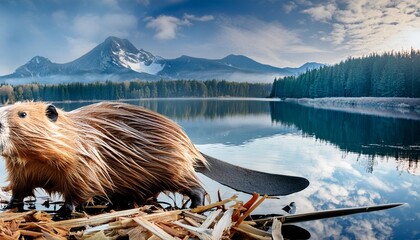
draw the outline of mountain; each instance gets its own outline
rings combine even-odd
[[[24,65],[16,69],[14,73],[1,77],[5,82],[17,84],[31,82],[51,83],[74,82],[86,82],[112,80],[124,80],[137,78],[147,80],[154,80],[159,79],[155,74],[161,70],[162,66],[157,61],[161,58],[141,49],[139,50],[127,40],[114,37],[109,37],[103,42],[84,55],[72,62],[61,64],[54,63],[45,57],[37,56],[32,59]]]
[[[169,79],[195,79],[199,80],[218,79],[223,79],[231,81],[240,81],[263,82],[272,82],[275,77],[280,76],[292,75],[294,74],[290,71],[259,63],[247,57],[239,55],[230,55],[224,58],[215,60],[200,58],[196,58],[185,55],[175,59],[164,60],[164,68],[158,73],[162,78]]]
[[[199,80],[218,79],[227,79],[230,74],[239,71],[227,65],[222,63],[217,60],[212,60],[201,58],[197,58],[184,55],[180,57],[175,59],[170,59],[164,60],[164,68],[159,73],[160,76],[165,79],[195,79]]]
[[[279,73],[285,75],[289,75],[293,73],[288,71],[290,70],[286,70],[268,65],[262,64],[257,62],[252,59],[242,55],[229,55],[219,61],[229,66],[246,71],[255,72],[268,73],[266,72]]]
[[[34,56],[29,62],[22,66],[16,69],[15,73],[12,74],[7,76],[16,77],[42,77],[47,76],[51,74],[53,74],[58,71],[60,71],[60,64],[53,63],[48,59],[44,57],[38,56]]]
[[[307,63],[299,68],[279,68],[257,62],[250,58],[240,55],[230,55],[220,59],[211,59],[197,58],[184,55],[175,59],[164,59],[142,49],[139,50],[128,40],[115,37],[109,37],[103,42],[84,55],[70,62],[61,64],[55,63],[44,57],[36,56],[22,66],[16,69],[14,73],[0,77],[3,82],[17,84],[32,82],[49,83],[78,82],[105,81],[105,80],[118,81],[135,79],[136,78],[144,80],[173,79],[194,79],[198,80],[219,79],[234,81],[272,82],[275,77],[300,74],[308,69],[319,68],[323,64],[315,63]]]
[[[291,72],[295,75],[298,75],[304,73],[309,70],[321,68],[325,64],[322,64],[314,62],[308,62],[303,65],[297,68],[283,68],[286,70]]]
[[[144,49],[139,50],[127,40],[114,37],[108,37],[105,41],[97,46],[89,52],[81,57],[65,65],[69,74],[80,73],[92,73],[109,74],[132,73],[138,73],[155,74],[161,70],[162,66],[156,62],[159,58],[148,52],[143,50]]]

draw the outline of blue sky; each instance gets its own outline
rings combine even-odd
[[[303,0],[170,0],[119,0],[75,0],[71,1],[57,0],[1,0],[0,5],[0,75],[9,74],[36,55],[45,56],[54,62],[63,63],[73,60],[85,53],[111,35],[130,40],[138,49],[142,48],[164,58],[174,58],[184,55],[214,59],[223,57],[229,54],[242,54],[264,63],[280,67],[296,67],[310,61],[332,64],[351,56],[360,56],[364,54],[393,50],[406,50],[412,47],[420,49],[420,0],[331,0],[325,1]]]

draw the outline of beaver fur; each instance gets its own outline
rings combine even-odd
[[[206,165],[206,161],[181,128],[171,120],[159,114],[141,107],[118,102],[104,102],[90,105],[68,112],[64,111],[44,102],[22,102],[0,108],[0,150],[5,160],[13,198],[8,207],[20,206],[24,197],[33,195],[35,188],[44,188],[49,194],[57,193],[62,195],[69,211],[74,209],[70,206],[81,204],[94,197],[102,197],[108,199],[127,199],[140,203],[162,191],[173,191],[188,195],[192,199],[191,207],[203,204],[205,193],[195,172],[195,167]]]

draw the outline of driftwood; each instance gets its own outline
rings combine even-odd
[[[254,193],[250,200],[245,203],[238,201],[236,195],[222,201],[219,196],[220,201],[192,209],[181,209],[169,210],[153,205],[148,205],[137,208],[121,211],[115,211],[89,216],[85,214],[77,213],[73,214],[74,219],[53,222],[51,214],[34,210],[22,213],[17,213],[10,210],[0,213],[0,239],[10,240],[21,239],[85,239],[89,240],[104,239],[116,239],[120,237],[127,237],[131,239],[204,239],[208,240],[237,238],[238,239],[270,239],[281,240],[293,230],[293,236],[299,233],[302,239],[310,239],[310,233],[299,227],[286,224],[342,216],[359,213],[383,210],[404,205],[401,203],[387,204],[363,207],[328,210],[309,213],[294,214],[282,216],[272,214],[264,216],[250,214],[268,197]],[[257,228],[271,226],[270,232]],[[248,219],[252,215],[252,222]],[[293,237],[289,234],[288,238]]]
[[[244,221],[258,205],[264,201],[267,196],[261,197],[255,193],[250,201],[244,204],[237,200],[236,196],[210,204],[193,209],[173,210],[166,210],[150,205],[123,211],[116,211],[97,215],[80,217],[68,220],[54,221],[49,213],[38,211],[30,211],[22,213],[8,212],[0,212],[0,239],[14,240],[24,237],[32,239],[66,239],[70,238],[81,239],[115,239],[119,237],[127,236],[131,239],[229,239],[239,234],[240,238],[255,239],[280,239],[281,232],[276,224],[274,236],[270,233],[253,227],[253,222]],[[231,206],[225,206],[228,202]]]

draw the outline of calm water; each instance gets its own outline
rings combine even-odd
[[[261,171],[283,174],[302,176],[310,181],[310,186],[303,191],[278,199],[267,200],[257,209],[256,213],[282,213],[281,208],[292,201],[296,202],[298,213],[338,208],[363,206],[396,202],[408,203],[403,207],[384,211],[309,222],[298,224],[310,232],[313,239],[327,238],[331,239],[420,239],[420,170],[417,165],[420,155],[420,121],[394,118],[388,118],[311,108],[290,103],[250,99],[246,100],[186,99],[167,99],[165,100],[151,100],[131,101],[130,103],[140,105],[164,114],[179,123],[202,152],[234,164]],[[203,176],[201,176],[214,201],[217,190],[221,191],[223,197],[229,197],[236,192]],[[56,104],[66,110],[77,108],[88,103]],[[0,161],[1,185],[5,185],[4,180],[4,161]],[[239,193],[240,198],[247,200],[251,196]]]

